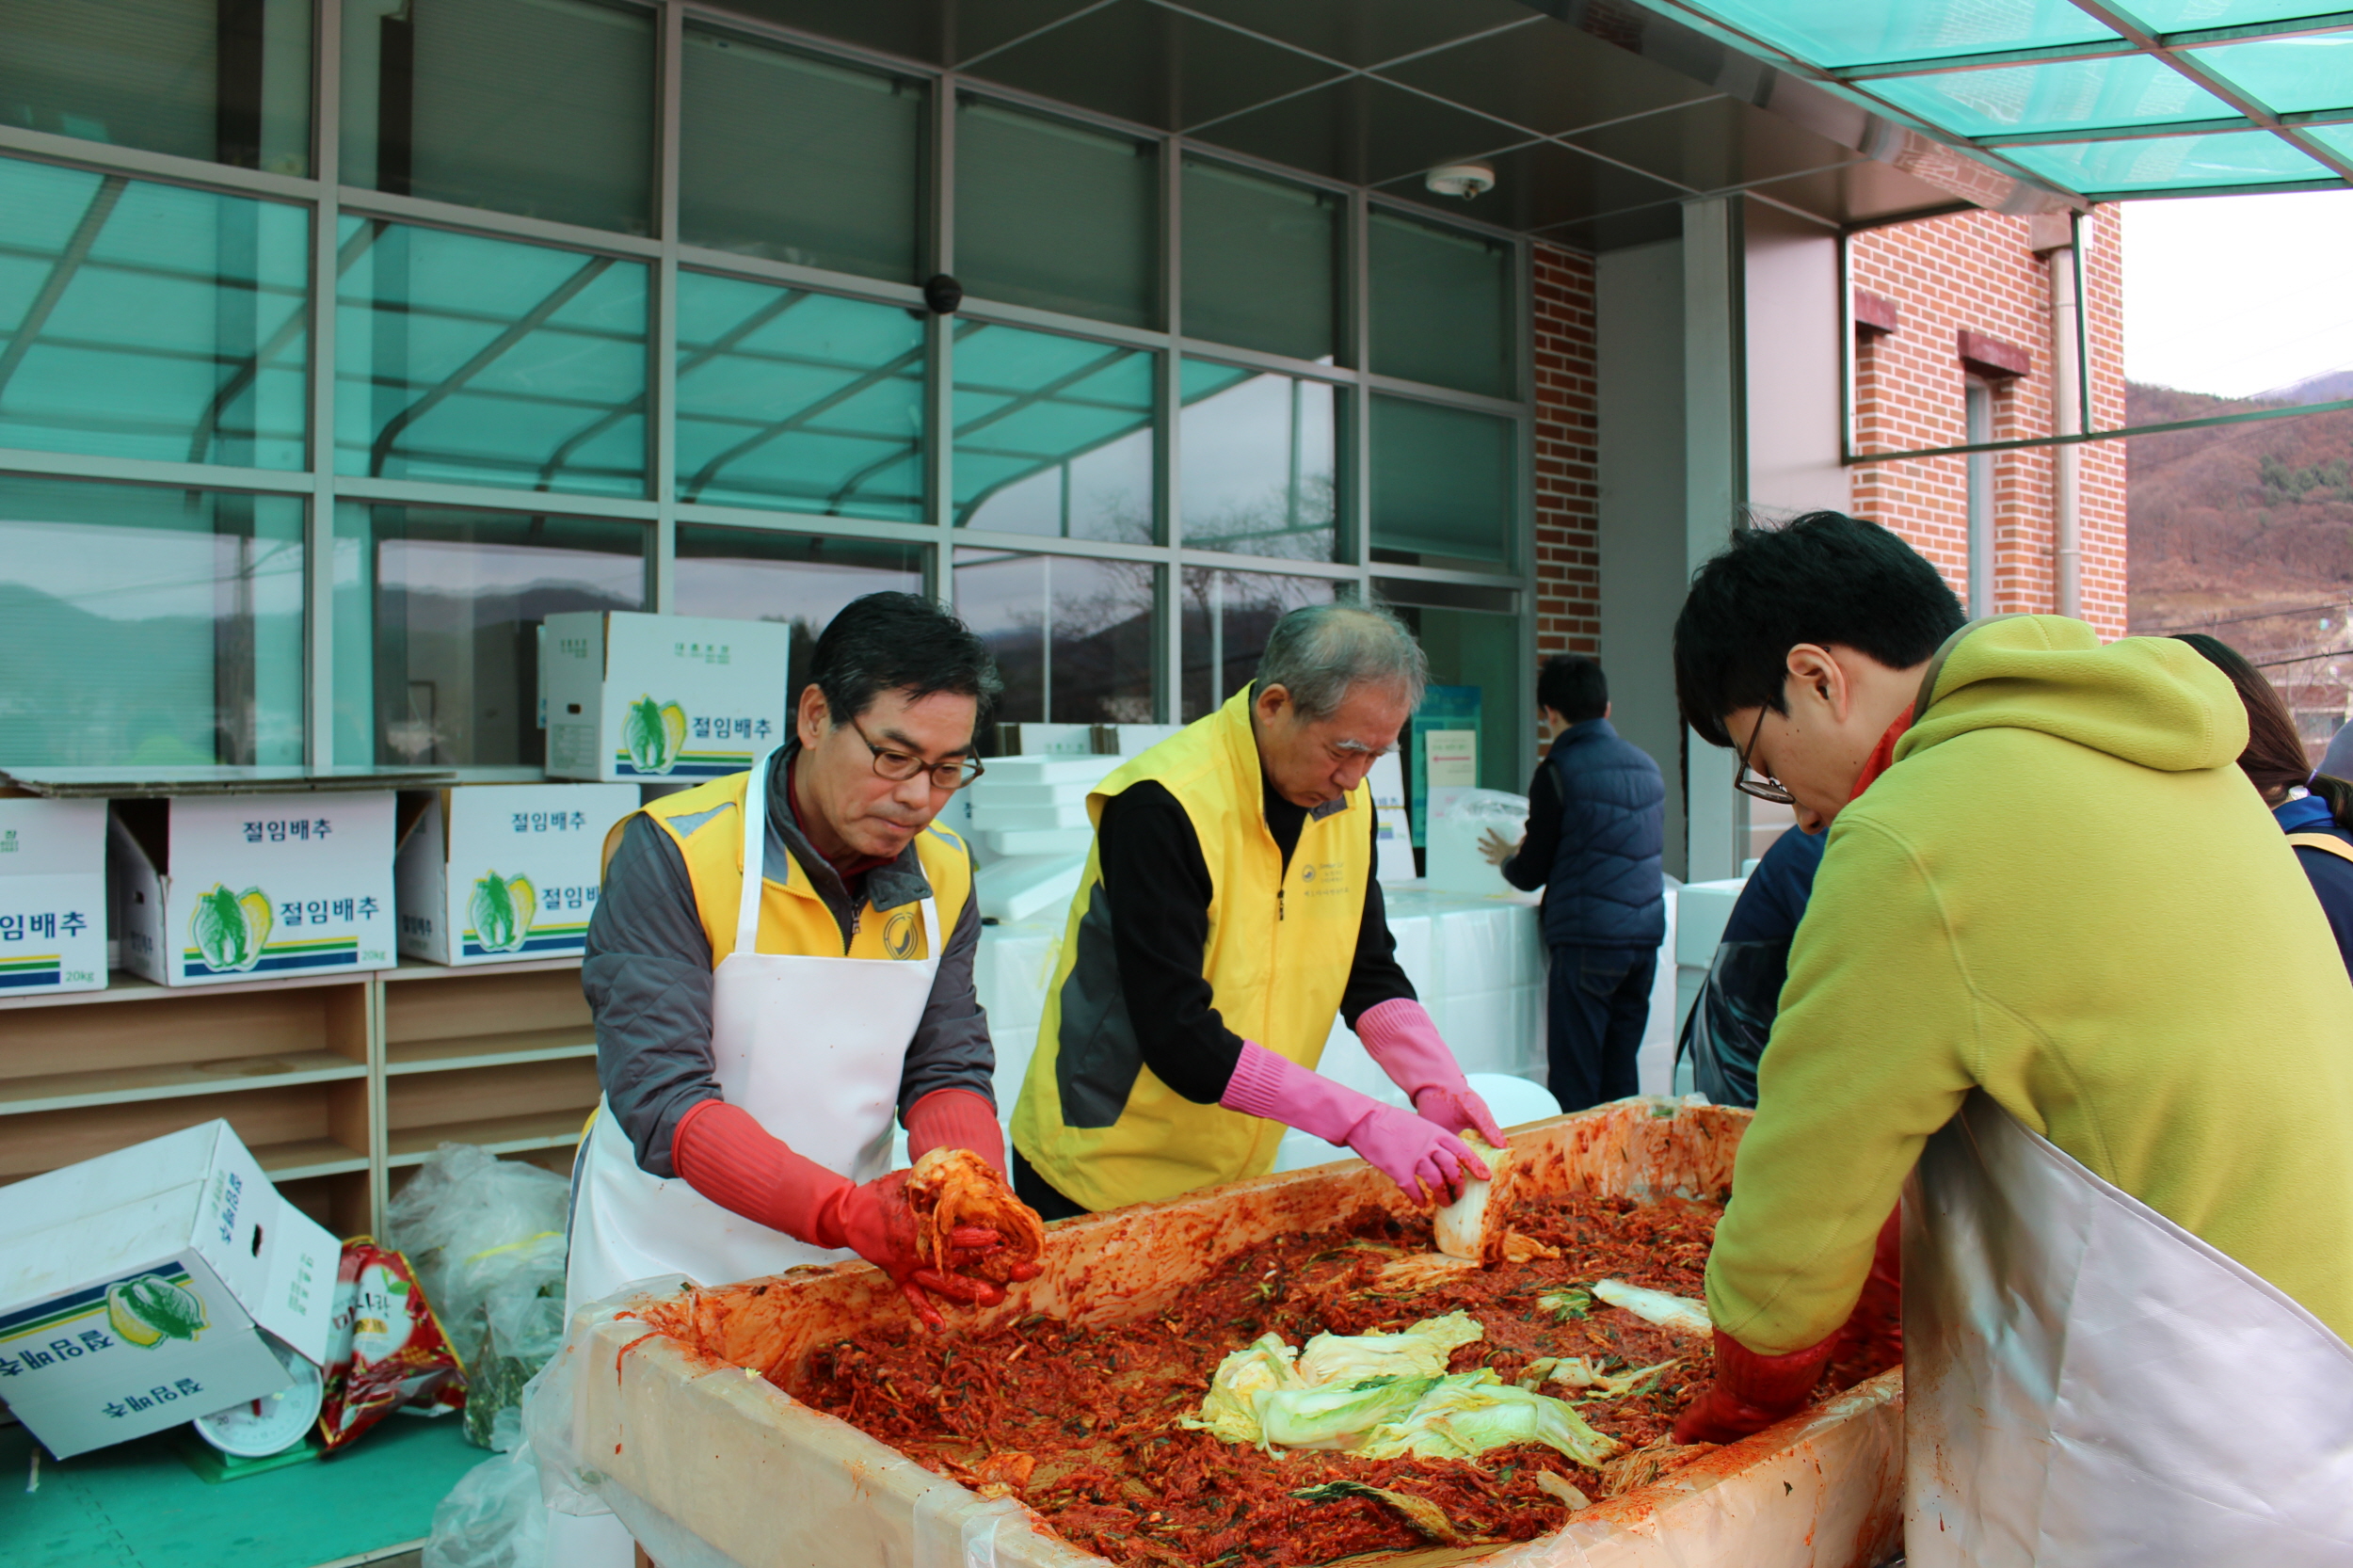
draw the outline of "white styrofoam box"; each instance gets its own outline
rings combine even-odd
[[[640,786],[628,784],[483,784],[404,794],[403,815],[414,814],[394,861],[399,952],[446,965],[463,966],[581,953],[601,880],[603,842],[611,826],[639,806]]]
[[[1093,725],[1019,723],[1014,726],[1020,754],[1024,756],[1090,756],[1095,754]]]
[[[1514,842],[1526,832],[1527,800],[1497,792],[1465,790],[1452,792],[1443,803],[1433,794],[1425,833],[1426,883],[1433,890],[1460,893],[1522,896],[1503,877],[1499,868],[1487,860],[1480,846],[1485,834],[1493,831]],[[1517,802],[1516,810],[1507,809],[1507,802]]]
[[[1077,855],[1005,857],[993,860],[976,872],[975,888],[984,917],[1003,921],[1022,921],[1036,918],[1052,918],[1065,912],[1083,874],[1087,857],[1082,852]]]
[[[1024,829],[974,828],[974,832],[981,843],[995,856],[1019,856],[1083,855],[1093,843],[1094,830],[1090,825],[1073,828]]]
[[[1099,780],[1075,780],[1052,783],[1000,782],[990,773],[962,792],[977,812],[1007,808],[1077,807],[1083,812],[1084,803]]]
[[[992,785],[1080,783],[1090,790],[1123,763],[1125,759],[1104,756],[1053,756],[1026,754],[985,759],[984,777],[971,787],[977,790]]]
[[[1675,1006],[1677,966],[1675,959],[1680,883],[1667,875],[1663,890],[1665,932],[1657,952],[1647,1020],[1637,1060],[1639,1089],[1645,1095],[1672,1094],[1675,1045],[1681,1021]]]
[[[393,875],[395,798],[392,792],[322,792],[115,801],[109,824],[108,867],[113,921],[125,968],[168,986],[216,984],[288,974],[379,969],[396,964]]]
[[[1029,806],[1000,805],[975,801],[971,817],[975,831],[1064,830],[1073,829],[1091,830],[1092,821],[1084,804]]]
[[[11,797],[0,799],[0,997],[103,989],[108,981],[108,929],[105,866],[107,806],[104,800],[56,800]]]
[[[1417,874],[1411,841],[1410,815],[1400,757],[1393,751],[1376,759],[1368,776],[1371,789],[1376,823],[1376,879],[1386,884],[1412,881]]]
[[[340,1252],[336,1239],[280,1196],[226,1121],[215,1120],[8,1186],[0,1199],[0,1372],[10,1410],[60,1459],[142,1435],[279,1391],[288,1379],[262,1330],[315,1363],[325,1359]]]
[[[573,612],[547,616],[544,622],[549,717],[546,771],[551,777],[612,782],[662,778],[702,779],[741,772],[783,735],[787,721],[787,667],[791,632],[787,623],[607,612]]]
[[[985,1013],[996,1055],[994,1084],[1000,1119],[1009,1121],[1034,1050],[1048,992],[1062,947],[1063,920],[1046,918],[983,928],[975,966],[976,996]]]
[[[1733,908],[1745,884],[1744,877],[1689,883],[1678,893],[1679,913],[1675,952],[1676,964],[1705,969],[1711,965]]]

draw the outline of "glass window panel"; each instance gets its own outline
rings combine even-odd
[[[1515,510],[1515,424],[1507,418],[1375,394],[1370,410],[1370,542],[1377,560],[1418,560],[1422,565],[1505,566],[1511,563]]]
[[[1378,374],[1503,397],[1516,396],[1516,347],[1513,329],[1514,248],[1507,242],[1428,224],[1378,209],[1369,216],[1370,369]]]
[[[2153,57],[2137,55],[1871,81],[1872,92],[1940,127],[1968,136],[2233,118],[2237,110]]]
[[[877,591],[923,592],[925,548],[893,541],[799,535],[681,523],[678,526],[674,580],[675,612],[684,616],[789,622],[792,628],[788,689],[791,702],[807,684],[813,643],[837,613],[854,600]]]
[[[309,0],[269,0],[231,6],[218,0],[0,0],[0,124],[297,176],[309,174],[312,19]]]
[[[343,473],[637,496],[646,488],[647,268],[635,263],[376,220],[345,218],[340,226],[335,466]]]
[[[2353,107],[2353,35],[2341,34],[2249,41],[2196,52],[2197,61],[2214,69],[2274,112],[2287,114]]]
[[[2279,137],[2262,130],[2205,135],[2005,148],[2003,155],[2066,188],[2084,193],[2180,190],[2333,178],[2331,171]]]
[[[305,209],[47,165],[0,159],[0,445],[114,456],[283,469],[303,466],[307,421],[306,322],[309,217]]]
[[[920,520],[923,486],[920,463],[924,326],[903,309],[712,275],[680,272],[678,282],[679,335],[677,444],[680,499],[690,502],[744,502],[819,515]]]
[[[1516,616],[1410,603],[1390,606],[1415,633],[1430,662],[1433,685],[1475,686],[1481,690],[1478,728],[1478,771],[1480,787],[1517,794],[1526,793],[1529,781],[1521,765],[1521,744],[1531,728],[1530,698],[1523,695],[1527,663],[1522,645],[1521,623]],[[1413,764],[1413,747],[1403,747],[1409,769]]]
[[[2124,9],[2153,31],[2161,33],[2233,26],[2332,14],[2341,8],[2316,0],[2135,0]]]
[[[807,265],[900,280],[911,279],[915,270],[924,88],[917,82],[853,70],[692,26],[685,33],[680,116],[680,232],[685,242]]]
[[[290,766],[303,761],[303,504],[300,500],[19,477],[0,477],[0,764],[86,767]]]
[[[959,325],[954,345],[954,498],[956,525],[1009,532],[1138,543],[1155,540],[1154,462],[1155,355],[1116,345],[967,321]]]
[[[1345,585],[1334,580],[1189,568],[1182,569],[1179,605],[1181,640],[1180,722],[1191,723],[1215,710],[1254,678],[1258,660],[1276,619],[1292,609],[1346,597]]]
[[[334,550],[336,758],[340,764],[537,766],[545,760],[545,734],[538,725],[537,625],[548,614],[574,611],[637,611],[645,608],[647,525],[628,521],[343,503],[337,508]]]
[[[341,180],[347,184],[634,233],[648,233],[653,155],[654,12],[648,8],[568,0],[343,0]]]
[[[2119,36],[2065,0],[2007,0],[1999,5],[1972,0],[1706,0],[1698,8],[1808,63],[1833,67],[1881,61],[1934,58],[1994,51],[2097,41]]]
[[[1337,275],[1342,199],[1335,193],[1289,184],[1224,166],[1187,159],[1183,172],[1183,331],[1187,336],[1331,363],[1338,340]]]
[[[1337,548],[1337,432],[1343,393],[1328,384],[1188,360],[1183,363],[1179,478],[1184,543],[1189,547],[1298,560],[1331,561]]]
[[[1157,568],[1147,564],[960,548],[955,555],[954,586],[956,613],[985,641],[998,663],[1006,690],[993,712],[999,722],[1154,723],[1157,710],[1154,678],[1158,642]]]
[[[955,272],[968,293],[980,297],[1139,326],[1157,324],[1157,146],[968,100],[960,103],[957,116]]]
[[[2309,126],[2308,133],[2336,152],[2346,157],[2353,158],[2353,126]]]

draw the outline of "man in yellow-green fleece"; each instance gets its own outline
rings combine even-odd
[[[2013,616],[1968,625],[1934,568],[1884,529],[1819,512],[1773,530],[1746,531],[1696,575],[1674,632],[1679,705],[1704,740],[1738,749],[1742,791],[1794,805],[1801,826],[1831,833],[1759,1074],[1759,1100],[1706,1272],[1717,1380],[1677,1424],[1681,1441],[1737,1441],[1801,1407],[1874,1273],[1875,1239],[1902,1194],[1902,1304],[1907,1388],[1907,1555],[1913,1568],[2016,1563],[2345,1563],[2353,1553],[2353,994],[2323,914],[2236,759],[2247,739],[2243,708],[2228,680],[2183,644],[2141,638],[2103,646],[2089,625],[2058,616]]]

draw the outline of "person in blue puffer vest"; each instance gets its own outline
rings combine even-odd
[[[2353,784],[2330,775],[2326,758],[2319,770],[2311,769],[2297,722],[2276,687],[2236,649],[2205,633],[2176,634],[2231,679],[2248,713],[2249,742],[2237,760],[2287,837],[2328,919],[2349,973],[2353,977]]]
[[[1777,838],[1749,875],[1728,919],[1705,981],[1683,1026],[1677,1048],[1678,1062],[1688,1053],[1694,1064],[1694,1086],[1715,1104],[1751,1108],[1756,1105],[1756,1065],[1769,1040],[1787,970],[1788,953],[1810,899],[1814,878],[1826,846],[1826,833],[1810,835],[1793,824]]]
[[[1542,920],[1550,956],[1548,993],[1549,1088],[1567,1112],[1638,1094],[1636,1058],[1647,1020],[1657,950],[1665,932],[1662,865],[1664,786],[1658,766],[1645,752],[1618,736],[1608,720],[1609,705],[1603,667],[1590,657],[1563,654],[1547,659],[1539,675],[1538,700],[1553,742],[1532,782],[1527,831],[1516,847],[1491,831],[1481,849],[1515,888],[1544,888]]]

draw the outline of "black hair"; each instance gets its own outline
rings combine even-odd
[[[2277,688],[2239,651],[2211,635],[2201,633],[2175,634],[2232,680],[2248,715],[2249,738],[2236,763],[2265,798],[2301,784],[2327,803],[2336,825],[2353,829],[2353,784],[2313,771],[2296,720]]]
[[[1786,653],[1800,644],[1849,648],[1890,668],[1906,669],[1928,660],[1966,621],[1961,604],[1935,568],[1898,536],[1876,524],[1828,510],[1807,513],[1778,528],[1748,527],[1695,572],[1673,635],[1677,698],[1685,722],[1713,745],[1736,745],[1722,720],[1735,710],[1763,706],[1784,712]]]
[[[1586,655],[1561,653],[1547,658],[1541,667],[1537,690],[1538,705],[1555,712],[1573,725],[1603,716],[1609,703],[1607,681],[1600,661]]]
[[[852,601],[835,616],[816,641],[808,679],[821,690],[830,722],[839,725],[863,714],[882,691],[904,691],[911,701],[941,692],[975,698],[978,727],[1003,688],[993,659],[983,641],[948,608],[920,594],[888,591],[870,594]]]

